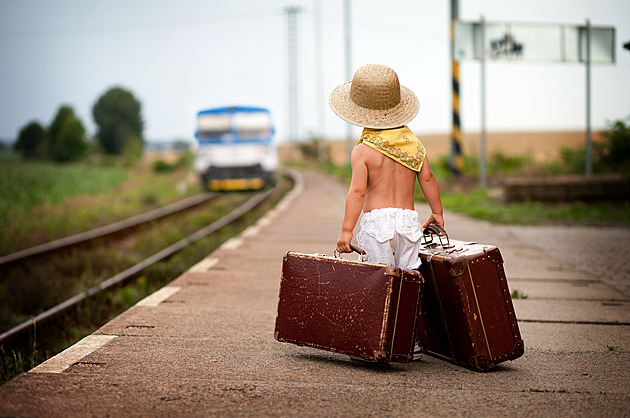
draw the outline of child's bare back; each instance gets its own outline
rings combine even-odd
[[[365,164],[367,171],[365,199],[364,203],[363,212],[368,212],[374,209],[386,208],[389,207],[414,210],[414,190],[417,173],[402,165],[390,158],[364,144],[360,144],[353,152],[353,158],[357,158],[361,164]]]

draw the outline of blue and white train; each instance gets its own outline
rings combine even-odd
[[[196,137],[198,146],[196,151],[195,168],[204,186],[209,190],[215,191],[236,190],[257,190],[274,183],[278,164],[277,146],[274,140],[274,130],[269,109],[255,107],[233,106],[198,111]]]

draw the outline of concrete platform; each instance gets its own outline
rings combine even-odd
[[[619,288],[615,270],[598,276],[565,256],[575,250],[575,240],[567,240],[552,252],[539,245],[543,231],[536,231],[535,241],[519,227],[501,227],[446,213],[447,229],[454,239],[493,243],[501,249],[511,290],[517,289],[528,297],[514,301],[526,350],[522,358],[502,364],[492,372],[478,373],[426,356],[420,362],[371,367],[351,361],[347,356],[276,342],[273,337],[282,256],[289,250],[332,254],[341,222],[346,185],[317,172],[303,171],[303,183],[273,211],[255,225],[227,243],[179,278],[64,352],[0,387],[0,416],[442,416],[626,416],[630,414],[630,297]],[[422,218],[428,216],[427,207],[417,206]],[[630,237],[620,244],[630,252]]]

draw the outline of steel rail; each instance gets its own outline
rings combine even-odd
[[[0,257],[0,266],[58,250],[64,248],[68,248],[94,239],[103,237],[156,220],[199,205],[217,196],[217,193],[205,193],[184,199],[163,207],[156,209],[104,226],[49,242],[12,253]]]
[[[36,325],[56,316],[91,296],[134,276],[149,266],[170,256],[191,244],[213,233],[236,220],[262,203],[276,190],[278,186],[267,191],[258,193],[253,197],[225,216],[155,254],[133,266],[117,274],[95,286],[71,298],[8,330],[0,335],[0,345],[14,339]]]

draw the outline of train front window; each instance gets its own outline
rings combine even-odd
[[[239,113],[235,114],[234,119],[236,130],[240,139],[248,140],[263,139],[268,139],[271,135],[271,121],[268,113],[264,112],[248,112],[246,113]]]
[[[198,123],[199,139],[224,139],[229,137],[230,133],[230,119],[229,115],[223,115],[211,114],[205,115],[201,114],[198,119]]]

